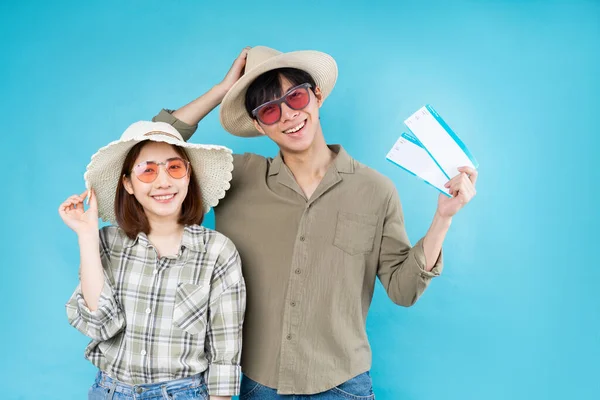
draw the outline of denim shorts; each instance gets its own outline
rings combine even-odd
[[[97,376],[95,382],[89,390],[88,395],[88,400],[128,400],[133,399],[138,400],[178,400],[199,399],[208,400],[209,398],[206,384],[202,374],[198,374],[190,377],[158,383],[135,385],[126,384],[111,378],[100,370]]]
[[[365,372],[331,389],[321,393],[310,395],[279,395],[276,390],[262,385],[246,376],[243,376],[241,384],[240,400],[374,400],[375,396],[373,392],[372,381],[369,372]]]

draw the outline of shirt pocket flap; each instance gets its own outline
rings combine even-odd
[[[338,216],[334,241],[334,245],[351,255],[371,252],[372,251],[377,228],[378,216],[371,214],[359,214],[342,211],[338,211]]]
[[[210,291],[210,287],[206,285],[201,286],[193,284],[180,284],[177,289],[173,316],[173,320],[176,326],[192,335],[204,334],[207,321],[207,313]]]

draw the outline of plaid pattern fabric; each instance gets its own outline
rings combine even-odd
[[[239,393],[241,345],[246,292],[238,252],[231,241],[218,232],[196,225],[185,227],[179,255],[170,257],[159,257],[145,234],[141,233],[132,241],[119,227],[111,226],[100,229],[100,253],[105,275],[105,282],[97,310],[88,310],[79,285],[66,305],[68,318],[71,325],[92,339],[85,352],[85,357],[113,378],[130,385],[160,382],[187,377],[204,371],[210,395],[232,396]]]

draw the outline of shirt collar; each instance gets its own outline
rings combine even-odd
[[[206,252],[205,240],[204,235],[205,230],[202,226],[198,225],[184,226],[184,233],[182,239],[182,246],[188,249],[198,252]]]
[[[205,229],[198,225],[193,225],[191,226],[186,226],[185,225],[181,243],[182,247],[199,252],[206,252],[206,250],[203,232]],[[145,232],[140,232],[134,239],[126,238],[124,245],[125,248],[130,248],[137,244],[141,245],[147,248],[152,246]]]
[[[341,145],[328,145],[329,149],[337,154],[333,162],[334,166],[338,172],[343,173],[353,174],[355,169],[354,166],[354,161],[344,149]],[[283,163],[283,157],[280,151],[276,157],[272,161],[269,168],[268,175],[271,176],[279,174]]]

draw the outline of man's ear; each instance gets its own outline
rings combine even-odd
[[[265,133],[262,127],[256,119],[253,119],[253,124],[254,122],[255,129],[263,135],[265,135]]]
[[[314,91],[315,96],[317,100],[318,107],[322,107],[321,106],[323,102],[323,95],[321,90],[320,87],[316,87]]]

